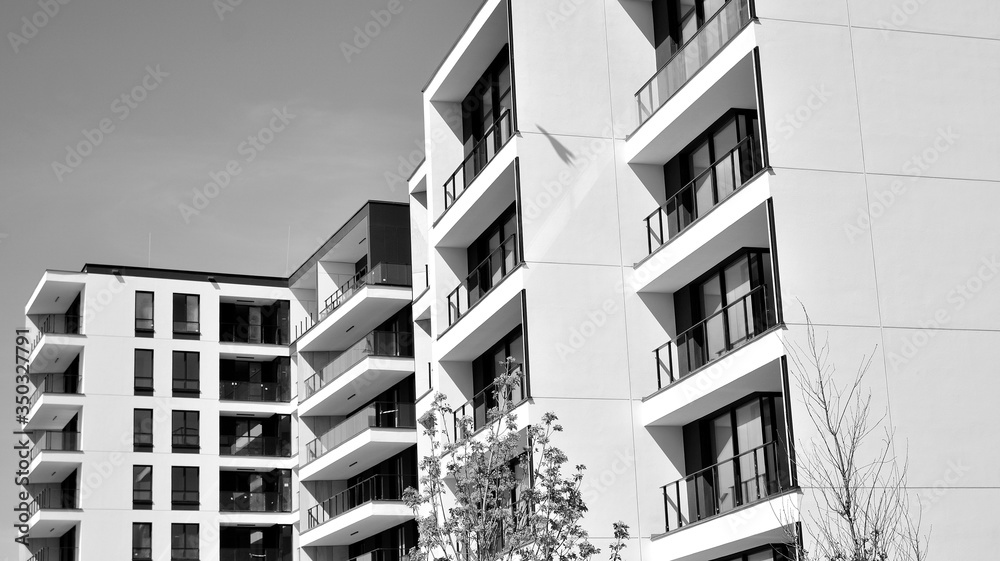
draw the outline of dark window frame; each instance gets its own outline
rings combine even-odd
[[[200,295],[184,293],[173,293],[173,300],[172,321],[173,333],[176,335],[187,335],[200,336]],[[191,306],[192,300],[193,299],[195,314],[198,318],[193,321],[187,319],[187,313]],[[180,300],[183,300],[183,304],[179,305]]]
[[[502,118],[505,100],[512,113],[514,108],[512,68],[509,44],[505,44],[461,102],[462,114],[462,132],[463,154],[468,157],[476,145],[486,136],[486,132]],[[484,92],[487,88],[490,93],[490,112],[489,119],[484,113]],[[504,91],[500,92],[500,79],[506,70],[508,82]]]
[[[198,510],[200,506],[200,469],[196,466],[172,466],[171,471],[171,502],[172,510]],[[178,477],[181,479],[181,489],[176,486]]]
[[[172,426],[171,435],[171,439],[172,451],[176,453],[198,453],[200,450],[200,412],[196,410],[173,410],[171,413],[171,422]],[[178,415],[180,415],[180,424],[178,424]],[[193,417],[193,427],[191,422]]]
[[[153,440],[154,436],[153,427],[153,409],[135,408],[133,418],[133,452],[153,452]],[[148,421],[148,430],[136,430],[136,424],[141,429],[145,428],[144,426]],[[146,418],[140,421],[139,414],[149,414]]]
[[[133,465],[133,510],[151,510],[153,503],[153,466],[149,465]],[[146,478],[142,480],[137,480],[137,473],[143,469],[148,469]]]
[[[182,561],[198,560],[200,553],[199,543],[200,533],[199,524],[195,523],[171,523],[171,560]],[[180,537],[183,545],[179,546],[175,539]],[[190,546],[190,541],[193,537],[195,546]]]
[[[132,557],[133,561],[152,561],[152,523],[148,522],[134,522],[132,525],[133,530],[132,535]],[[142,540],[137,543],[137,537]],[[141,531],[145,528],[145,532]]]
[[[172,393],[173,397],[196,397],[200,395],[200,353],[196,351],[182,351],[174,350],[172,353]],[[181,364],[180,373],[183,377],[178,377],[178,362],[179,358]],[[191,363],[194,362],[193,373],[193,378]]]
[[[134,394],[144,396],[152,396],[154,392],[154,364],[153,362],[155,354],[153,349],[134,349]],[[149,352],[149,371],[148,376],[140,376],[139,359],[139,354]],[[148,379],[148,385],[144,384],[140,384],[140,380],[144,381]]]
[[[137,337],[151,337],[155,330],[155,325],[154,321],[155,313],[155,294],[151,291],[135,291],[134,329]],[[139,301],[140,295],[149,295],[150,301],[150,317],[139,317],[140,308]]]

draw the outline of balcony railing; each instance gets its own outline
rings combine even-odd
[[[735,508],[756,502],[791,488],[787,460],[784,449],[775,440],[698,471],[681,479],[662,487],[667,532],[678,529],[689,524],[725,513]]]
[[[40,491],[29,505],[28,508],[29,517],[33,515],[40,510],[67,510],[79,508],[79,490],[65,490],[54,488],[48,488]]]
[[[291,500],[287,498],[280,492],[220,491],[220,512],[291,512]]]
[[[445,210],[447,211],[506,144],[512,136],[512,118],[510,110],[505,110],[472,149],[455,171],[444,184],[444,196]]]
[[[79,387],[81,378],[79,374],[63,373],[50,373],[43,376],[38,382],[34,391],[29,399],[29,409],[34,406],[41,397],[46,394],[79,394]]]
[[[291,457],[291,436],[287,435],[282,437],[274,436],[220,435],[220,456],[267,457]]]
[[[314,321],[311,315],[303,319],[296,327],[296,339],[301,337],[346,302],[355,294],[367,285],[381,285],[410,287],[412,283],[412,268],[410,264],[379,263],[371,268],[360,271],[349,280],[338,288],[333,294],[324,301],[324,307]]]
[[[769,285],[760,285],[739,299],[681,333],[671,341],[654,351],[658,389],[671,384],[729,353],[777,325],[776,315],[772,305],[772,297]]]
[[[410,558],[399,549],[379,548],[351,558],[347,561],[406,561]]]
[[[278,548],[260,548],[249,547],[245,548],[220,548],[220,552],[219,561],[285,561],[291,558],[291,552],[283,552]]]
[[[464,282],[454,289],[447,297],[449,327],[458,321],[462,316],[467,311],[487,294],[515,268],[520,264],[516,234],[511,234],[480,263],[467,276]]]
[[[496,380],[477,393],[469,400],[455,409],[453,413],[453,436],[455,441],[470,436],[484,427],[494,420],[490,415],[491,410],[502,405],[497,400],[502,400],[514,407],[530,397],[523,365],[517,364],[511,367],[511,375],[517,376],[517,383],[506,388],[499,386],[500,380]],[[464,433],[461,419],[469,417],[472,422],[472,433]]]
[[[39,326],[31,349],[35,349],[45,334],[61,335],[68,334],[80,334],[82,324],[80,315],[72,314],[48,314],[34,317],[34,322]]]
[[[364,504],[376,501],[388,501],[401,502],[405,488],[417,486],[417,475],[375,475],[356,484],[309,509],[308,514],[308,529],[312,529],[329,521],[340,515]]]
[[[290,382],[255,382],[220,380],[219,384],[220,392],[220,400],[234,401],[284,403],[290,401]]]
[[[344,351],[332,361],[306,380],[304,384],[305,397],[301,399],[307,399],[324,387],[338,378],[357,364],[369,356],[384,357],[413,357],[413,334],[408,332],[382,331],[373,331]]]
[[[753,138],[748,136],[682,188],[654,212],[644,219],[646,225],[648,253],[652,252],[677,235],[720,203],[745,185],[762,169],[761,157]]]
[[[35,431],[32,435],[35,440],[30,453],[30,461],[32,461],[43,451],[80,451],[80,432],[56,431]]]
[[[749,0],[729,0],[696,34],[676,51],[639,90],[635,95],[637,103],[640,127],[739,33],[750,21],[750,11]]]
[[[252,325],[247,322],[239,322],[237,323],[220,323],[220,329],[219,338],[220,342],[228,342],[254,344],[289,345],[287,327],[275,325]]]
[[[37,550],[27,561],[76,561],[78,558],[77,548],[73,547],[47,547]]]
[[[306,464],[310,463],[354,437],[372,428],[399,428],[416,429],[416,423],[415,405],[411,403],[375,402],[350,416],[318,438],[308,443],[306,447]]]

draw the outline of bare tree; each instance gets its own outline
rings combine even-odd
[[[924,561],[927,557],[928,536],[922,533],[918,502],[915,517],[906,485],[907,465],[905,452],[900,458],[895,454],[894,429],[883,427],[887,417],[873,412],[871,391],[864,388],[864,379],[871,366],[874,353],[863,356],[851,381],[837,382],[835,365],[830,361],[829,339],[820,340],[803,305],[806,321],[806,339],[804,344],[785,344],[792,373],[798,384],[805,410],[817,433],[808,443],[800,443],[796,459],[796,466],[803,486],[815,492],[817,507],[803,523],[805,533],[809,538],[809,552],[800,545],[797,549],[799,558],[819,561]],[[802,536],[792,535],[791,543],[802,544]]]
[[[493,395],[495,406],[489,408],[486,415],[487,426],[477,435],[473,419],[467,416],[456,416],[441,394],[435,396],[430,409],[420,420],[430,441],[429,454],[421,460],[420,490],[408,489],[405,498],[418,520],[420,545],[409,556],[414,561],[448,560],[454,561],[585,561],[600,551],[589,542],[580,520],[587,511],[580,489],[584,467],[578,464],[568,476],[562,471],[569,458],[551,442],[552,436],[562,430],[554,414],[546,412],[541,422],[518,430],[512,397],[521,383],[520,369],[509,359],[504,363],[506,374],[497,379]]]

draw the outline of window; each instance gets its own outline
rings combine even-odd
[[[133,509],[140,510],[150,510],[152,507],[152,466],[142,465],[133,466]]]
[[[195,560],[199,558],[199,529],[198,524],[181,524],[175,523],[171,525],[171,560]]]
[[[153,449],[153,418],[151,409],[134,409],[133,442],[135,452],[151,452]]]
[[[197,510],[199,505],[199,467],[186,467],[174,466],[172,469],[172,493],[171,498],[173,510]]]
[[[199,309],[199,296],[187,294],[173,294],[173,332],[176,334],[194,334],[196,335],[200,333]]]
[[[153,380],[153,350],[145,349],[136,349],[134,357],[134,389],[135,395],[152,396],[154,391]]]
[[[495,59],[462,102],[463,116],[463,142],[467,156],[471,153],[476,143],[485,137],[491,127],[503,118],[504,114],[512,108],[511,93],[510,65],[508,49],[505,45]],[[478,163],[476,173],[486,164],[485,157]]]
[[[654,41],[656,46],[657,64],[661,65],[682,46],[693,38],[697,33],[718,11],[725,4],[725,0],[654,0],[652,7],[653,13]]]
[[[485,230],[467,250],[469,274],[466,279],[470,307],[488,292],[514,268],[518,262],[516,237],[517,221],[515,206],[513,202],[506,211]]]
[[[189,453],[197,453],[199,446],[199,412],[195,411],[172,411],[172,447],[174,452]]]
[[[133,561],[147,561],[152,559],[151,549],[151,535],[152,523],[133,523],[132,544],[132,557]]]
[[[198,396],[200,387],[199,378],[200,362],[198,352],[173,351],[172,377],[173,381],[173,397]]]
[[[147,292],[137,291],[135,294],[135,328],[136,336],[151,336],[154,330],[153,316],[154,304],[154,297],[152,292]]]

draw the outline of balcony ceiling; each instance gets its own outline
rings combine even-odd
[[[45,314],[58,314],[65,313],[74,299],[85,287],[85,275],[81,273],[68,273],[47,271],[37,286],[25,309],[26,315]]]
[[[295,343],[297,352],[326,351],[337,351],[345,349],[404,307],[412,302],[412,290],[408,287],[369,285],[363,288],[302,336]]]
[[[488,0],[463,34],[455,46],[442,63],[426,89],[432,101],[461,102],[497,55],[508,40],[506,1]]]

